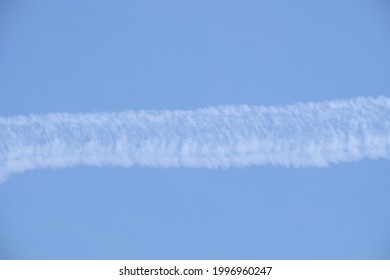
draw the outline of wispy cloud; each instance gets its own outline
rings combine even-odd
[[[303,166],[326,166],[333,163],[346,162],[368,158],[390,158],[390,97],[362,97],[354,99],[329,101],[318,103],[303,103],[286,106],[220,106],[194,110],[133,111],[112,113],[93,113],[79,114],[57,113],[42,115],[0,117],[0,180],[4,180],[11,174],[33,169],[70,167],[78,165],[105,166],[109,165],[129,167],[134,165],[153,167],[193,167],[208,168],[248,166],[258,165]]]

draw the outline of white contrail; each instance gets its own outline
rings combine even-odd
[[[89,165],[96,166],[109,165],[130,167],[134,165],[153,167],[239,167],[268,164],[286,166],[325,166],[331,163],[345,162],[367,158],[390,158],[390,97],[362,97],[348,100],[339,100],[316,103],[303,103],[286,106],[221,106],[187,111],[181,110],[141,111],[77,114],[60,113],[10,117],[0,117],[0,180],[4,180],[11,174],[33,169],[69,167],[79,165]]]

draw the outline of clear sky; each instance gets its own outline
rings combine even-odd
[[[111,112],[140,109],[190,109],[218,105],[284,105],[303,102],[353,98],[359,96],[390,96],[390,4],[383,0],[266,1],[12,1],[0,1],[0,116],[8,116],[62,112]],[[390,185],[389,180],[390,162],[385,160],[362,160],[323,168],[292,168],[269,166],[221,169],[85,167],[52,170],[48,169],[31,171],[12,176],[0,186],[0,259],[314,259],[390,259]]]

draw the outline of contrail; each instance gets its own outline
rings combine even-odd
[[[356,99],[330,101],[315,103],[302,103],[285,106],[221,106],[192,110],[163,110],[159,111],[147,110],[109,113],[61,113],[8,117],[0,117],[0,180],[4,180],[11,174],[35,169],[69,167],[79,165],[108,166],[186,167],[209,168],[241,167],[260,165],[274,165],[299,167],[326,166],[333,163],[346,162],[368,158],[390,159],[390,97],[361,97]]]

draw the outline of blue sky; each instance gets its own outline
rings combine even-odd
[[[353,98],[359,96],[390,96],[390,68],[389,5],[384,1],[118,1],[114,3],[105,1],[2,1],[0,9],[0,116],[8,116],[62,112],[112,112],[137,109],[190,109],[218,105],[284,105],[300,102]],[[291,168],[268,166],[223,169],[80,167],[66,169],[29,171],[11,177],[0,186],[0,259],[325,259],[388,259],[390,255],[390,210],[387,199],[390,195],[388,176],[390,162],[383,160],[364,160],[321,168]]]

